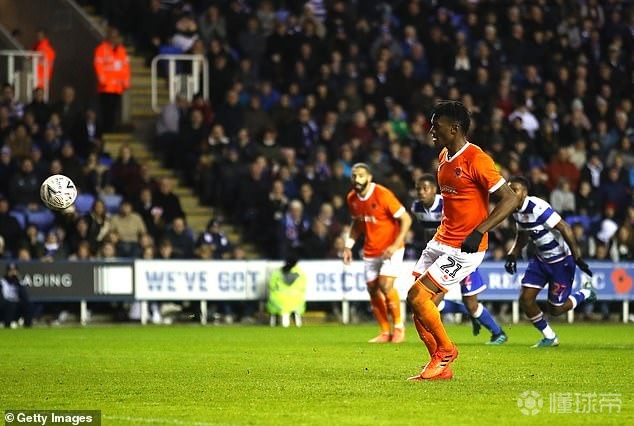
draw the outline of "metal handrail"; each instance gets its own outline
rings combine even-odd
[[[25,61],[31,60],[31,70],[27,72],[26,89],[25,93],[27,102],[32,101],[33,90],[40,83],[37,68],[41,60],[44,67],[44,75],[48,76],[48,69],[49,65],[45,58],[43,53],[35,51],[21,50],[0,50],[0,57],[7,57],[7,80],[9,84],[13,85],[15,94],[19,97],[21,81],[20,83],[19,75],[16,71],[16,57],[25,58]],[[42,84],[44,92],[44,100],[48,102],[49,98],[49,82],[47,78],[44,78]]]
[[[171,103],[175,101],[177,94],[185,94],[190,101],[196,93],[201,92],[200,83],[200,74],[202,71],[202,92],[204,99],[208,100],[209,92],[209,69],[208,62],[205,56],[200,54],[159,54],[152,59],[151,66],[151,99],[153,111],[157,113],[161,112],[161,105],[158,104],[158,63],[161,61],[168,61],[168,79],[169,101]],[[186,80],[184,87],[182,81],[178,76],[183,74],[177,73],[176,62],[191,61],[191,74],[184,75]]]

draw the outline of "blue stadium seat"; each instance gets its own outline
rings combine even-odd
[[[117,213],[123,197],[117,194],[108,194],[106,195],[102,195],[101,198],[105,205],[106,211],[110,213]]]
[[[80,193],[77,197],[75,204],[76,209],[79,214],[83,215],[87,213],[91,210],[95,200],[95,198],[92,194],[86,193]]]
[[[21,228],[25,230],[26,224],[26,219],[23,213],[22,212],[13,210],[8,213],[15,218],[18,222]]]
[[[55,216],[50,210],[46,209],[35,211],[26,211],[26,221],[28,224],[32,224],[36,226],[38,230],[43,232],[47,232],[53,225],[55,221]]]

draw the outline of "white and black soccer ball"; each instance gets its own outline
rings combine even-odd
[[[72,206],[76,199],[77,195],[77,190],[73,181],[65,175],[57,174],[48,177],[42,184],[40,188],[40,197],[45,206],[54,211],[62,211]]]

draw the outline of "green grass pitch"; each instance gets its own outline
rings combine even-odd
[[[506,326],[510,342],[498,347],[484,345],[488,335],[473,337],[469,326],[448,326],[449,335],[456,341],[461,355],[453,365],[454,381],[408,382],[404,378],[418,373],[428,357],[412,326],[408,328],[408,341],[402,345],[365,343],[377,332],[377,326],[309,326],[285,329],[262,326],[167,326],[92,326],[84,328],[48,328],[0,330],[0,409],[102,409],[103,425],[347,425],[417,425],[598,424],[634,424],[634,327],[626,325],[570,325],[557,323],[554,327],[562,341],[559,348],[529,349],[540,337],[529,325]],[[526,391],[537,392],[543,404],[538,414],[529,416],[521,413],[517,400]],[[610,414],[601,398],[616,398],[620,413],[614,406]],[[582,413],[588,406],[598,412]]]

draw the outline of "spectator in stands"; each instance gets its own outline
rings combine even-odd
[[[103,241],[101,244],[100,249],[97,255],[98,258],[102,260],[113,260],[119,257],[117,251],[116,246],[113,242],[109,241]]]
[[[106,211],[105,203],[100,199],[96,199],[94,202],[90,212],[85,217],[89,227],[89,239],[101,243],[106,238],[107,234],[111,231],[112,227],[110,214]]]
[[[311,115],[309,108],[304,107],[299,109],[297,117],[286,130],[286,134],[282,141],[282,146],[294,149],[299,160],[304,161],[309,158],[316,146],[319,136],[319,128],[315,120]]]
[[[158,245],[158,256],[155,258],[164,260],[171,259],[175,259],[172,242],[168,239],[162,239]]]
[[[0,150],[0,195],[3,196],[9,192],[9,183],[11,178],[15,173],[17,169],[16,166],[15,161],[13,161],[11,148],[7,146],[3,146]]]
[[[169,224],[177,217],[185,218],[185,213],[181,206],[178,196],[172,191],[173,183],[171,179],[166,177],[164,177],[159,180],[159,185],[158,190],[153,193],[152,198],[155,205],[163,209],[162,216],[164,223]]]
[[[3,84],[2,97],[0,100],[0,105],[5,106],[8,110],[8,117],[10,124],[14,124],[21,120],[24,114],[24,105],[20,102],[16,96],[14,86],[8,83]]]
[[[238,37],[238,46],[243,56],[249,59],[253,65],[254,69],[259,70],[261,61],[266,49],[266,35],[260,30],[260,22],[257,16],[252,16],[247,20],[247,24],[243,31],[241,31]]]
[[[106,33],[106,36],[103,42],[96,47],[94,55],[94,64],[97,80],[97,91],[99,95],[100,114],[104,132],[112,132],[118,124],[120,120],[121,108],[121,99],[122,95],[130,86],[130,71],[128,55],[125,48],[122,44],[122,38],[117,29],[113,28],[109,28]]]
[[[81,108],[76,100],[76,93],[73,86],[67,85],[62,88],[61,99],[53,105],[52,111],[56,112],[61,117],[61,124],[65,135],[72,135],[76,132],[76,128],[78,125],[82,115],[82,112]]]
[[[311,227],[310,222],[304,214],[304,207],[300,200],[294,199],[289,204],[288,209],[283,218],[280,224],[277,241],[278,243],[277,258],[284,258],[291,250],[301,250],[301,236]]]
[[[90,242],[85,240],[83,240],[78,243],[76,250],[71,253],[68,258],[69,261],[87,261],[94,260],[93,251]]]
[[[198,20],[198,28],[205,45],[208,45],[213,38],[225,39],[227,33],[225,20],[220,11],[218,5],[212,4],[206,9],[205,14],[202,14]]]
[[[156,142],[157,146],[165,155],[165,163],[171,166],[175,164],[170,160],[170,156],[176,154],[177,150],[175,147],[179,146],[179,131],[184,130],[183,124],[187,116],[189,104],[185,95],[181,94],[177,94],[174,102],[169,103],[163,107],[156,125],[156,133],[157,137]],[[186,137],[182,140],[187,141]]]
[[[575,214],[576,210],[576,204],[575,195],[571,190],[569,182],[565,177],[561,177],[557,186],[550,195],[550,204],[555,211],[560,212],[565,217],[572,214]]]
[[[310,229],[303,233],[300,237],[300,251],[304,259],[325,259],[332,245],[332,241],[329,236],[326,224],[317,218],[312,219],[312,220]]]
[[[530,174],[535,195],[548,196],[562,175],[570,180],[572,190],[579,193],[577,209],[583,216],[602,209],[604,201],[592,208],[594,193],[600,185],[603,163],[607,169],[616,164],[623,194],[631,191],[632,183],[625,179],[631,168],[627,149],[616,146],[631,133],[631,102],[620,100],[632,89],[624,46],[632,46],[632,38],[618,21],[625,12],[615,10],[616,21],[583,20],[560,5],[549,5],[548,10],[528,6],[525,20],[520,6],[499,4],[493,10],[480,4],[472,6],[467,13],[450,6],[442,9],[411,1],[394,7],[389,24],[381,21],[371,6],[361,2],[359,8],[347,8],[344,2],[334,2],[322,24],[313,10],[289,7],[269,34],[272,13],[269,2],[260,2],[253,12],[248,11],[244,2],[231,1],[227,6],[212,4],[206,18],[199,18],[200,28],[225,26],[226,38],[215,32],[205,44],[212,67],[212,103],[219,107],[228,91],[236,92],[233,106],[223,105],[213,122],[223,128],[231,144],[244,124],[243,108],[253,96],[262,99],[258,115],[265,111],[279,137],[272,149],[257,149],[269,163],[255,193],[270,194],[274,179],[281,179],[286,198],[298,197],[298,188],[308,179],[323,200],[336,199],[337,183],[320,186],[318,166],[311,154],[325,147],[335,176],[338,162],[343,165],[343,176],[349,175],[350,165],[368,155],[369,149],[376,162],[390,167],[384,175],[406,182],[419,169],[432,172],[436,167],[437,152],[427,143],[428,113],[437,97],[475,99],[480,111],[473,107],[475,126],[469,137],[491,151],[502,172]],[[242,199],[249,203],[252,173],[244,173],[252,154],[232,145],[215,153],[195,152],[193,164],[199,164],[196,181],[207,201],[242,223]],[[251,61],[232,58],[232,53],[240,51],[239,34],[246,34],[248,25],[258,26],[266,37],[261,68]],[[372,136],[368,146],[360,135],[344,144],[332,135],[350,127],[353,117],[362,112]],[[408,118],[393,120],[391,132],[386,132],[389,110],[385,103],[386,95],[395,96]],[[568,160],[548,161],[572,144],[574,152]],[[315,130],[298,120],[304,109]],[[577,183],[578,178],[592,183],[590,192]],[[522,120],[507,120],[515,110]],[[545,42],[553,55],[545,56]],[[338,118],[333,122],[333,104]],[[267,224],[274,213],[266,213]]]
[[[198,26],[191,11],[191,6],[188,4],[184,4],[182,8],[182,13],[177,19],[174,26],[175,31],[170,40],[170,44],[174,47],[178,48],[182,53],[189,53],[196,41],[199,37],[198,32]]]
[[[124,200],[120,206],[119,212],[112,217],[111,222],[111,230],[118,234],[120,238],[117,245],[116,249],[118,256],[125,257],[138,257],[140,254],[140,248],[138,242],[141,235],[145,234],[147,230],[142,218],[138,213],[134,212],[130,201]]]
[[[190,229],[188,229],[184,218],[180,217],[175,217],[172,222],[170,227],[165,232],[164,238],[168,240],[172,243],[173,251],[173,257],[181,259],[192,259],[194,254],[194,240]]]
[[[38,230],[36,225],[30,224],[26,226],[25,235],[26,237],[24,243],[21,244],[21,248],[28,250],[29,256],[32,259],[39,259],[43,257],[45,253],[45,248],[43,242],[43,234]]]
[[[51,109],[49,104],[45,101],[45,97],[44,90],[40,85],[33,90],[33,95],[32,99],[30,103],[26,105],[25,110],[25,114],[30,113],[32,114],[39,128],[44,128],[51,114]]]
[[[132,151],[129,145],[123,144],[119,150],[119,155],[110,168],[110,182],[114,187],[117,193],[121,194],[132,200],[138,193],[142,186],[140,172],[140,165],[132,155]]]
[[[106,166],[100,164],[96,153],[90,153],[86,159],[82,167],[80,177],[75,181],[77,186],[80,188],[83,193],[88,193],[94,196],[98,195],[101,191],[104,180],[104,173],[108,170]]]
[[[8,199],[1,194],[0,195],[0,235],[4,240],[4,248],[3,253],[11,255],[16,255],[19,247],[24,240],[25,234],[19,222],[10,212],[10,204]]]
[[[76,124],[72,132],[73,143],[79,156],[84,159],[91,153],[101,154],[103,147],[103,129],[100,122],[97,119],[97,114],[95,110],[89,107],[77,120]]]
[[[619,175],[619,170],[613,167],[608,170],[603,179],[599,189],[605,206],[611,205],[613,209],[617,212],[617,216],[620,220],[624,217],[625,209],[631,202],[631,190],[626,183],[625,184]]]
[[[66,141],[63,145],[60,154],[60,161],[65,175],[78,185],[79,190],[84,191],[84,186],[79,186],[79,184],[83,182],[83,169],[82,164],[78,157],[75,154],[75,150],[73,145],[70,141]]]
[[[241,178],[234,196],[237,203],[233,207],[237,209],[233,213],[237,214],[241,223],[244,227],[246,232],[257,238],[263,237],[259,231],[268,223],[261,208],[266,205],[270,186],[266,158],[259,156],[249,164],[247,176]]]
[[[141,189],[133,209],[142,217],[149,234],[154,240],[158,240],[162,237],[165,230],[165,222],[163,216],[163,207],[157,206],[153,199],[153,195],[152,190],[148,187],[146,187]]]
[[[304,213],[308,219],[312,221],[318,215],[319,211],[322,201],[316,193],[311,182],[308,181],[301,184],[299,192],[300,194],[300,200],[304,207]]]
[[[158,54],[161,45],[164,44],[168,32],[169,18],[167,11],[162,8],[160,0],[149,0],[148,8],[142,16],[142,18],[138,35],[139,50],[146,55],[146,64],[149,65],[152,58]]]
[[[15,160],[19,161],[29,156],[30,153],[33,146],[33,142],[31,136],[30,136],[26,127],[23,123],[18,123],[13,131],[8,136],[5,141],[5,146],[9,151],[9,152]]]
[[[233,249],[233,247],[231,243],[220,227],[221,221],[215,218],[210,220],[207,224],[205,231],[200,234],[196,242],[196,247],[207,246],[211,247],[212,258],[217,259],[222,259],[229,255]]]
[[[82,242],[87,242],[89,245],[89,251],[91,252],[96,251],[97,247],[97,240],[91,240],[90,230],[88,222],[85,218],[81,217],[75,221],[73,228],[70,231],[68,236],[67,241],[68,248],[70,253],[77,255],[79,250],[79,247]]]
[[[546,171],[549,178],[548,185],[551,190],[555,188],[561,177],[564,177],[568,179],[572,191],[576,191],[580,176],[580,172],[576,167],[569,159],[569,150],[564,147],[560,147],[556,155],[546,167]]]
[[[9,184],[9,198],[15,209],[24,210],[38,210],[41,206],[39,191],[41,182],[34,170],[33,162],[29,157],[22,159],[21,163],[20,170],[13,175]]]
[[[47,231],[44,243],[44,254],[40,260],[44,262],[53,262],[67,259],[68,255],[68,250],[62,237],[65,234],[61,233],[61,228],[54,229]]]

